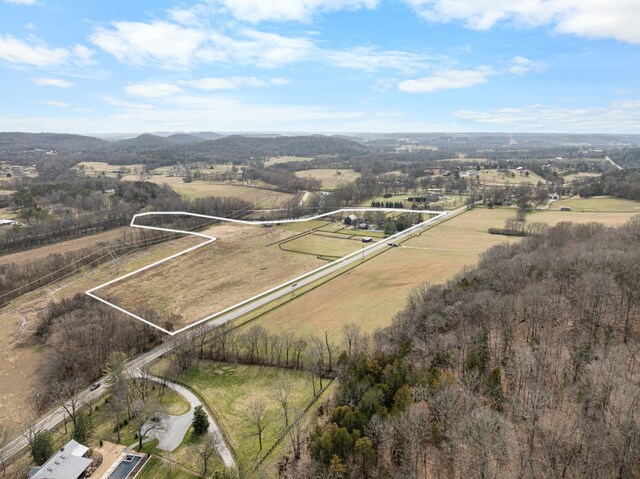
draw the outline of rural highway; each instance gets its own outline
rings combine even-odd
[[[174,336],[168,337],[167,341],[153,349],[136,357],[129,362],[127,368],[129,374],[134,375],[140,370],[165,354],[171,351],[184,342],[202,335],[223,324],[238,318],[284,296],[295,294],[295,288],[301,288],[317,281],[353,263],[362,262],[364,258],[378,253],[384,249],[390,248],[389,242],[397,243],[406,239],[414,233],[424,228],[441,222],[465,211],[468,207],[464,206],[454,210],[445,212],[438,216],[425,221],[388,238],[342,258],[322,268],[287,282],[258,296],[252,298],[213,316],[197,328],[193,328]],[[35,424],[35,430],[48,429],[53,429],[65,420],[66,413],[63,408],[59,407]],[[6,459],[11,458],[28,445],[26,430],[22,435],[15,439],[0,451],[1,455]],[[81,403],[90,404],[106,393],[106,378],[100,378],[101,387],[93,391],[86,389],[77,395]]]

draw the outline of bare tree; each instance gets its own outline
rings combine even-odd
[[[132,409],[132,422],[136,428],[140,449],[142,448],[143,438],[153,432],[162,432],[166,430],[167,426],[167,413],[156,401],[144,401],[139,399],[133,402]]]
[[[202,465],[202,476],[205,477],[208,471],[209,464],[212,457],[216,454],[216,450],[219,444],[217,436],[211,433],[207,433],[197,444],[192,444],[191,449],[195,455],[199,458]]]
[[[281,407],[283,416],[285,423],[285,429],[289,424],[289,399],[292,389],[291,382],[285,378],[281,377],[277,380],[276,387],[276,398],[278,403]]]
[[[301,456],[303,435],[302,421],[301,420],[303,413],[299,408],[295,407],[291,410],[292,424],[288,430],[288,434],[291,442],[292,451],[296,460],[299,460]]]
[[[351,323],[346,323],[342,328],[343,340],[347,350],[347,355],[350,357],[358,353],[359,348],[358,348],[361,332],[361,328],[357,324]]]
[[[267,404],[266,400],[260,397],[257,397],[250,401],[247,407],[247,412],[255,431],[252,436],[258,438],[259,446],[259,451],[262,451],[263,446],[262,442],[263,432],[270,422],[267,412]]]

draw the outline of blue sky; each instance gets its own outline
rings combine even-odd
[[[178,131],[380,132],[460,131],[607,132],[640,133],[640,4],[637,0],[333,0],[213,0],[201,2],[127,1],[0,0],[0,85],[3,93],[0,105],[0,131],[45,131],[87,133]]]

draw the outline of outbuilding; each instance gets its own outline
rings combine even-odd
[[[353,214],[351,214],[344,219],[344,224],[349,225],[356,225],[358,220],[357,216]]]

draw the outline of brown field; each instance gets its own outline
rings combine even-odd
[[[186,198],[194,199],[215,196],[236,197],[254,203],[256,208],[276,208],[282,206],[294,196],[292,194],[279,192],[257,187],[245,186],[238,184],[225,184],[203,181],[194,181],[190,183],[184,183],[182,177],[153,176],[149,181],[162,185],[166,184]]]
[[[445,281],[467,266],[476,264],[482,252],[497,244],[518,239],[497,235],[491,235],[486,231],[491,227],[502,227],[507,218],[515,216],[515,209],[488,209],[478,208],[461,215],[411,238],[404,242],[400,248],[392,248],[359,266],[307,293],[265,314],[249,324],[259,324],[272,331],[290,331],[296,334],[323,334],[326,330],[336,337],[342,325],[351,322],[357,323],[367,332],[389,324],[396,313],[404,307],[407,296],[413,288],[422,284],[437,284]],[[544,222],[552,225],[567,220],[583,223],[597,221],[612,226],[623,224],[633,215],[628,213],[568,213],[550,211],[528,214],[528,222]]]
[[[577,180],[581,180],[583,179],[600,177],[602,173],[590,172],[580,172],[582,173],[577,173],[564,176],[565,183],[570,183]]]
[[[111,241],[117,239],[122,233],[131,228],[125,227],[110,230],[100,233],[71,240],[40,247],[33,249],[0,256],[0,265],[14,263],[19,264],[23,262],[43,258],[53,254],[57,254],[80,249],[101,242]]]
[[[295,171],[295,175],[301,178],[313,178],[320,181],[322,189],[330,190],[354,181],[361,176],[360,174],[351,169],[312,169],[308,170]]]
[[[274,228],[221,225],[208,230],[208,234],[219,238],[216,242],[192,253],[156,267],[98,291],[97,294],[128,310],[132,310],[144,303],[164,315],[175,314],[182,316],[182,320],[175,324],[176,329],[249,298],[325,263],[313,256],[284,252],[274,243],[296,234]]]
[[[71,297],[112,279],[117,276],[134,270],[182,250],[197,243],[191,236],[154,246],[148,249],[131,253],[120,260],[120,269],[113,262],[104,264],[95,269],[77,274],[22,296],[0,309],[0,416],[4,425],[22,431],[33,414],[31,409],[32,403],[31,397],[36,389],[46,386],[40,382],[38,374],[45,346],[24,346],[30,339],[37,322],[37,315],[52,301]]]

